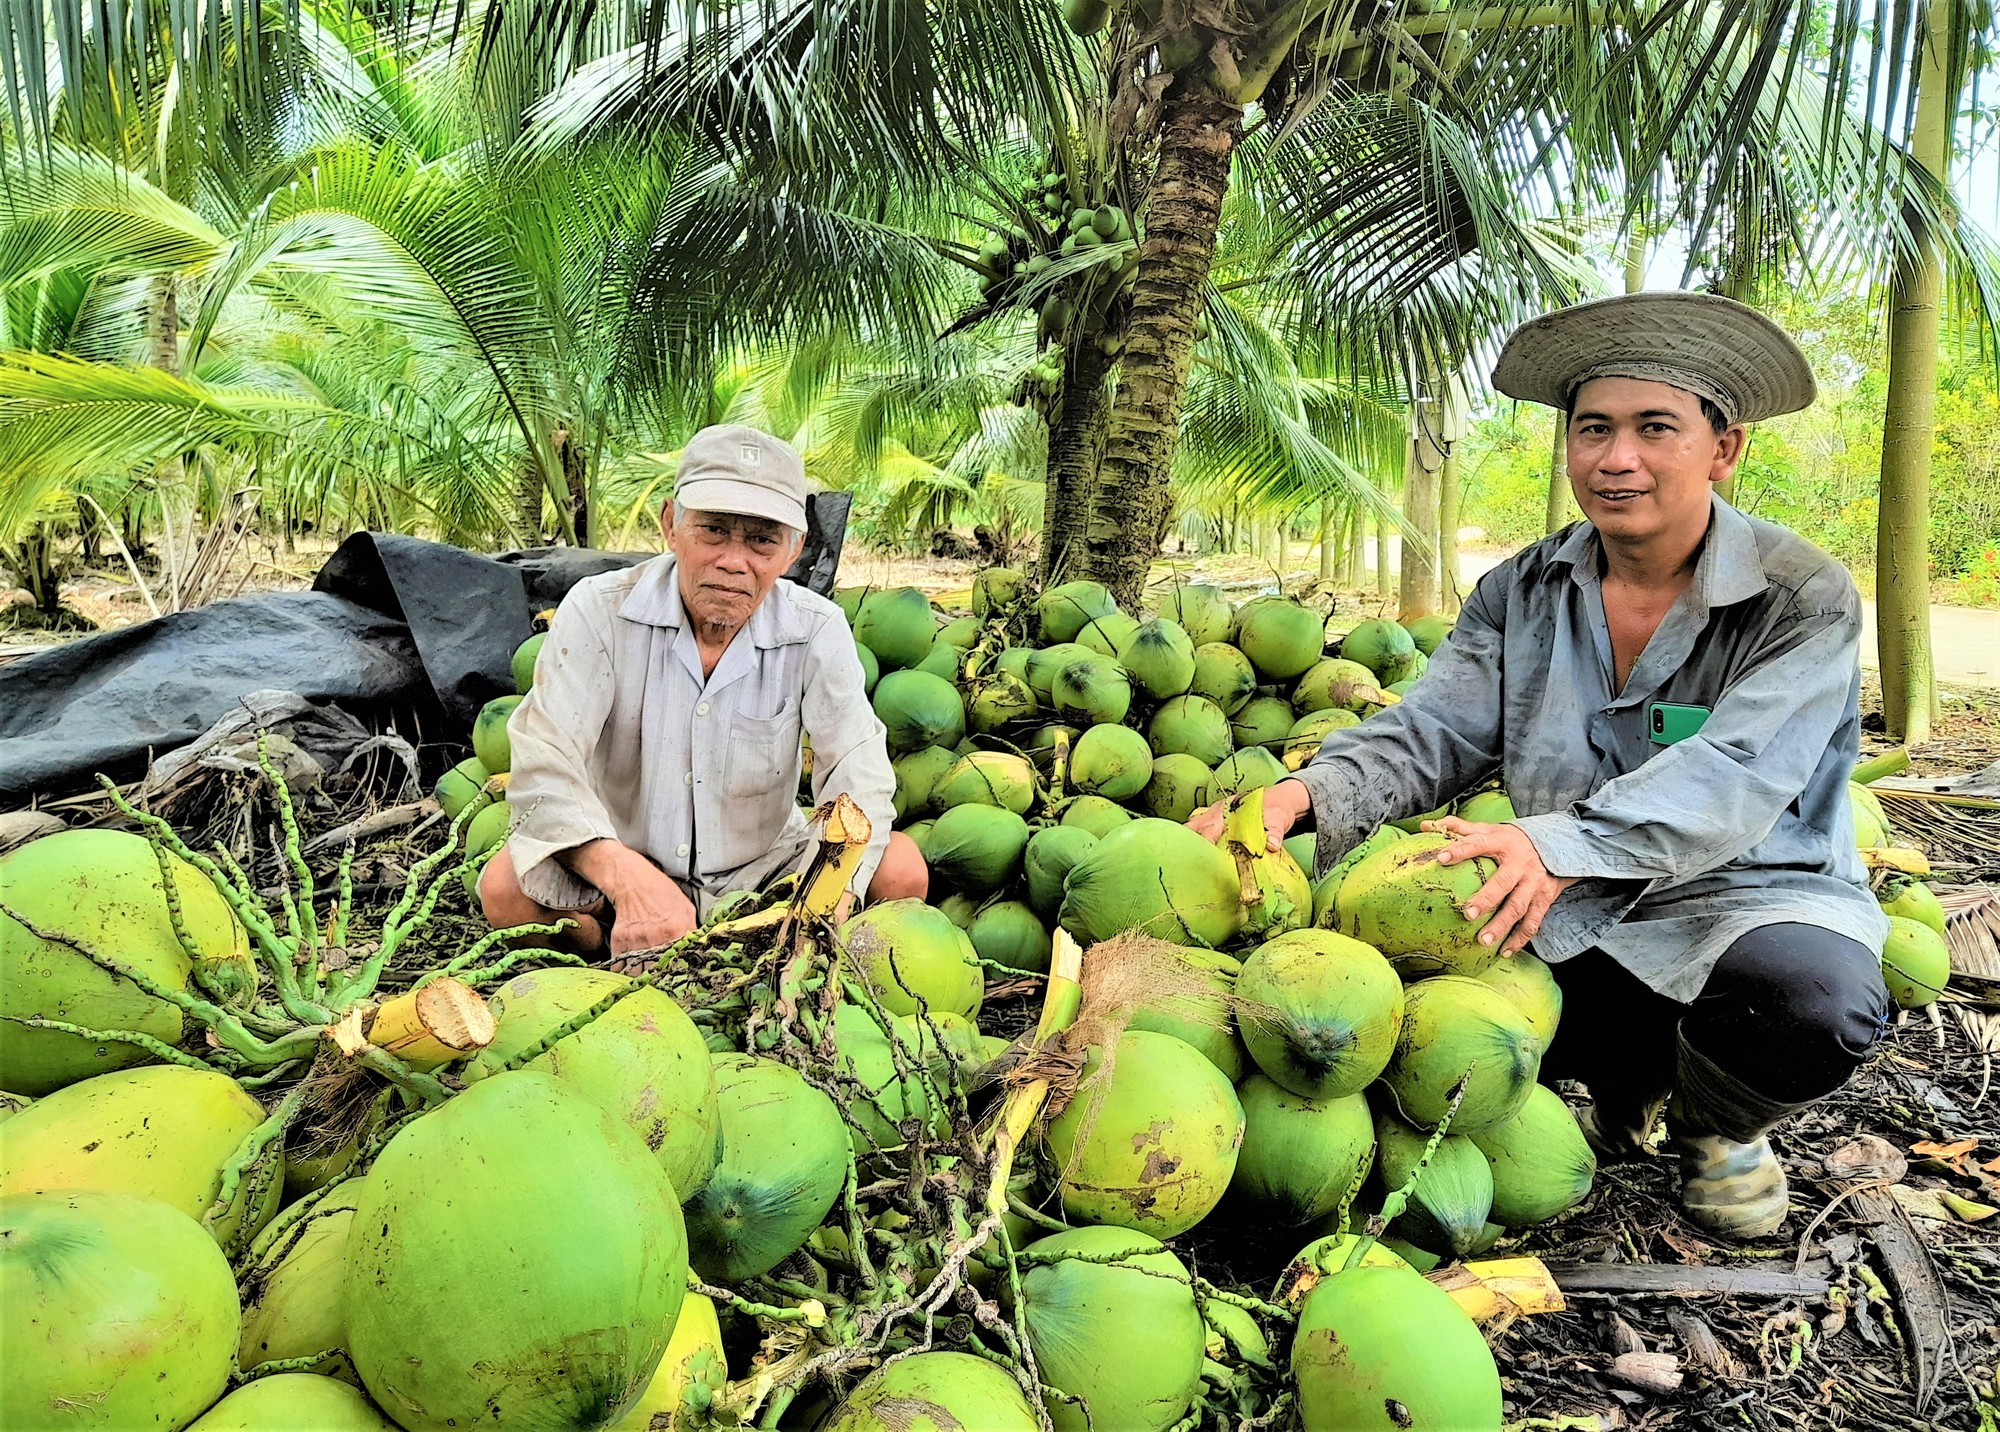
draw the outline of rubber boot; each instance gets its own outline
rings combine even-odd
[[[1754,1239],[1776,1232],[1790,1210],[1787,1180],[1766,1136],[1771,1127],[1809,1105],[1778,1103],[1750,1089],[1680,1038],[1677,1083],[1667,1112],[1670,1140],[1681,1161],[1682,1207],[1689,1219],[1707,1232],[1734,1239]]]
[[[1666,1092],[1649,1099],[1620,1098],[1616,1095],[1599,1096],[1592,1089],[1592,1102],[1576,1115],[1587,1142],[1601,1163],[1624,1162],[1651,1154],[1651,1137],[1668,1102]]]

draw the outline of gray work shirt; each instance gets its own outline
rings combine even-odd
[[[668,554],[631,568],[586,579],[565,596],[541,649],[533,687],[509,719],[512,765],[508,796],[515,815],[508,845],[525,893],[550,909],[588,908],[599,892],[555,857],[596,839],[614,839],[654,860],[696,898],[703,915],[720,894],[756,886],[802,863],[813,845],[798,804],[802,732],[812,741],[814,803],[847,793],[874,824],[871,842],[850,889],[861,896],[878,865],[892,827],[894,777],[850,630],[836,605],[787,579],[776,583],[705,679],[693,625],[685,617],[674,556]]]
[[[1716,497],[1691,587],[1675,601],[1618,691],[1600,584],[1601,544],[1587,521],[1530,546],[1482,578],[1426,673],[1401,703],[1333,734],[1298,776],[1311,791],[1321,869],[1379,824],[1436,808],[1496,772],[1549,872],[1582,878],[1555,902],[1531,948],[1553,963],[1599,947],[1654,990],[1685,1003],[1698,995],[1719,956],[1744,933],[1772,923],[1801,923],[1829,929],[1880,950],[1888,929],[1856,852],[1846,783],[1858,757],[1860,600],[1846,571],[1787,529],[1742,514]],[[1654,743],[1647,727],[1654,702],[1709,709],[1699,732],[1668,745]]]

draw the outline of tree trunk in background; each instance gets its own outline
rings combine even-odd
[[[522,545],[531,547],[542,545],[544,537],[542,523],[544,487],[539,467],[531,454],[525,454],[515,480],[515,522]]]
[[[581,548],[591,546],[588,458],[585,445],[567,427],[557,427],[551,435],[551,446],[563,479],[566,506],[575,545]]]
[[[1080,333],[1067,356],[1061,411],[1050,433],[1044,517],[1037,570],[1045,587],[1065,579],[1082,564],[1095,475],[1103,452],[1109,413],[1108,379],[1116,361],[1101,350],[1093,333]]]
[[[1221,207],[1229,181],[1231,157],[1241,134],[1242,108],[1207,91],[1175,89],[1165,98],[1158,165],[1146,201],[1144,233],[1118,390],[1112,405],[1111,429],[1093,497],[1086,539],[1085,574],[1104,583],[1127,609],[1138,611],[1151,560],[1171,513],[1169,482],[1198,318],[1212,264]]]
[[[1361,588],[1365,583],[1365,550],[1367,535],[1364,512],[1358,500],[1350,509],[1346,520],[1347,530],[1343,584],[1351,588]]]
[[[1878,648],[1887,734],[1913,744],[1928,740],[1935,711],[1935,689],[1929,618],[1929,488],[1934,429],[1942,267],[1937,238],[1911,206],[1905,206],[1910,246],[1897,255],[1892,283],[1888,374],[1878,516],[1877,581]],[[1910,146],[1911,157],[1942,182],[1948,171],[1951,116],[1957,105],[1957,82],[1946,49],[1962,18],[1960,4],[1941,0],[1924,14],[1925,29],[1916,66],[1916,111]]]
[[[1336,520],[1334,506],[1330,498],[1322,498],[1319,505],[1319,553],[1318,578],[1323,583],[1330,583],[1334,580],[1339,568],[1338,538],[1341,528]]]
[[[1376,562],[1376,589],[1379,596],[1386,598],[1395,590],[1391,559],[1390,538],[1390,521],[1386,516],[1378,513],[1374,518],[1374,547]]]
[[[1560,530],[1575,518],[1576,513],[1566,468],[1566,414],[1559,412],[1554,417],[1552,432],[1552,450],[1545,521],[1545,533],[1552,534]]]
[[[1408,524],[1419,536],[1403,533],[1398,618],[1406,621],[1438,610],[1439,476],[1445,458],[1442,437],[1443,409],[1435,376],[1427,374],[1422,384],[1423,396],[1410,407],[1410,436],[1406,445],[1403,511]]]
[[[1460,460],[1458,455],[1459,441],[1453,440],[1447,449],[1439,474],[1438,530],[1439,534],[1440,610],[1448,615],[1455,614],[1461,605],[1459,548],[1460,506]]]
[[[167,580],[168,611],[178,611],[182,603],[181,580],[195,550],[195,505],[182,456],[177,455],[160,464],[155,476],[160,505],[161,527],[160,558]],[[155,274],[146,306],[145,327],[149,366],[175,377],[180,376],[180,327],[174,274]]]

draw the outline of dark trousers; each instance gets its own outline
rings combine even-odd
[[[1542,1066],[1544,1079],[1578,1079],[1607,1107],[1638,1108],[1667,1093],[1674,1083],[1678,1032],[1691,1046],[1748,1089],[1776,1103],[1803,1104],[1839,1089],[1881,1036],[1892,1008],[1876,954],[1866,946],[1826,929],[1802,924],[1777,924],[1753,930],[1728,947],[1693,1004],[1682,1004],[1652,991],[1600,949],[1552,966],[1563,995],[1562,1019]]]

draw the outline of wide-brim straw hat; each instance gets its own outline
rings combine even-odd
[[[1491,377],[1494,387],[1508,396],[1568,410],[1580,384],[1598,377],[1623,376],[1663,382],[1714,400],[1730,421],[1755,421],[1806,408],[1816,399],[1816,383],[1806,358],[1788,334],[1761,312],[1720,295],[1682,292],[1644,292],[1582,303],[1531,320],[1509,336]]]

